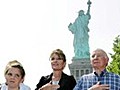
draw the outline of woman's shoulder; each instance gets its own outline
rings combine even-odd
[[[62,76],[69,79],[74,79],[74,76],[73,75],[69,75],[65,73],[63,73]]]
[[[20,90],[31,90],[31,88],[23,83],[21,83],[20,86]]]
[[[50,75],[42,76],[41,79],[48,79],[52,78],[52,74],[53,76],[52,72]]]
[[[31,90],[31,88],[23,83],[20,83],[20,90]],[[1,83],[1,90],[7,90],[8,87],[7,86],[4,82],[2,85]]]
[[[43,77],[42,75],[39,81],[39,83],[42,83],[46,81],[50,81],[52,78],[52,74],[44,76]]]
[[[0,90],[6,90],[7,87],[5,83],[2,83],[0,88],[2,88]]]
[[[63,73],[62,78],[63,81],[69,83],[69,85],[74,86],[76,85],[76,81],[73,75],[70,75]]]

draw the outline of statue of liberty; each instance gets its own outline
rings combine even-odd
[[[68,27],[69,29],[72,33],[73,35],[74,33],[74,39],[73,43],[75,56],[74,55],[74,59],[77,59],[90,58],[89,49],[89,44],[88,43],[89,39],[89,35],[88,34],[89,30],[88,26],[90,18],[91,18],[90,13],[90,8],[91,2],[92,1],[88,0],[87,5],[88,3],[88,9],[86,14],[85,15],[83,10],[81,10],[77,13],[79,13],[77,18],[73,24],[71,22]]]

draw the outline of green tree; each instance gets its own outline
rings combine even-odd
[[[113,49],[112,47],[114,54],[112,54],[110,53],[112,60],[108,66],[107,67],[108,72],[109,71],[117,74],[120,75],[120,35],[118,35],[115,39],[113,45]]]

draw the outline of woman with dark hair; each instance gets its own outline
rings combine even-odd
[[[63,70],[66,65],[66,57],[62,50],[58,49],[57,49],[53,51],[50,56],[51,68],[52,66],[53,71],[50,75],[44,76],[42,76],[39,82],[36,86],[36,89],[34,90],[73,90],[73,89],[76,84],[76,82],[73,76],[70,76],[64,73]]]

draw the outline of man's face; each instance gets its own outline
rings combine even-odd
[[[93,52],[91,56],[91,64],[93,67],[94,68],[102,70],[105,69],[106,66],[108,62],[108,57],[107,59],[105,53],[99,50],[97,50]]]

